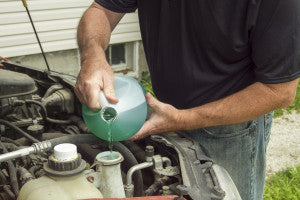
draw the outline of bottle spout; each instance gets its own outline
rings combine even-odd
[[[117,119],[118,115],[118,113],[115,108],[106,106],[107,107],[103,107],[100,112],[101,117],[104,121],[108,122],[115,121]]]

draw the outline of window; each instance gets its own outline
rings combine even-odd
[[[106,54],[106,58],[108,62],[112,68],[115,72],[122,72],[127,71],[125,72],[132,71],[136,71],[138,66],[138,53],[139,43],[137,42],[130,42],[126,43],[114,44],[109,45],[105,53]]]

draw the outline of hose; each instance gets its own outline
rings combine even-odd
[[[35,174],[41,167],[36,165],[35,166],[31,166],[33,167],[29,168],[28,172],[29,171],[33,177],[36,177]]]
[[[75,115],[72,115],[70,118],[70,120],[76,124],[82,132],[87,134],[91,134],[91,132],[85,124],[83,120],[81,120],[83,119]]]
[[[22,144],[12,139],[5,137],[1,136],[1,142],[6,142],[11,143],[17,146],[22,146]]]
[[[18,168],[17,166],[17,173],[19,174],[21,181],[22,179],[22,184],[24,184],[30,180],[34,179],[34,177],[28,170],[23,167],[19,166]]]
[[[71,120],[60,120],[49,118],[47,115],[47,111],[45,107],[41,102],[34,100],[25,100],[25,103],[28,104],[32,104],[36,105],[40,107],[42,111],[41,114],[44,120],[47,122],[58,124],[67,124],[71,123]]]
[[[11,185],[16,196],[18,196],[19,191],[19,187],[17,177],[17,172],[15,167],[12,161],[11,160],[7,161],[7,162],[9,170],[9,174],[10,180]],[[0,145],[3,150],[4,153],[8,153],[8,151],[4,145],[0,141]]]
[[[53,147],[59,144],[64,143],[71,143],[75,144],[88,143],[96,143],[102,145],[107,144],[102,140],[101,140],[95,136],[91,134],[84,134],[80,135],[69,135],[57,138],[51,139],[48,141],[50,142],[52,147]]]
[[[165,176],[161,178],[160,178],[154,182],[151,186],[148,187],[148,189],[146,189],[145,194],[147,196],[151,196],[155,194],[159,189],[161,189],[162,186],[166,185],[167,182],[170,181],[170,178],[166,176]]]
[[[113,148],[121,153],[126,161],[126,162],[123,163],[123,167],[124,167],[127,172],[131,167],[136,165],[139,164],[136,159],[135,157],[129,149],[124,145],[118,142],[116,143],[114,143]],[[143,196],[144,193],[143,188],[143,177],[140,169],[134,173],[133,178],[134,183],[135,187],[134,192],[134,196]]]
[[[5,185],[4,184],[3,189],[10,198],[11,199],[16,199],[16,195],[12,192],[9,186],[10,185]]]
[[[31,141],[36,143],[39,142],[40,142],[40,141],[30,135],[15,125],[11,123],[8,121],[1,119],[0,120],[0,124],[3,124],[15,130],[19,133],[23,135],[25,137]]]
[[[146,160],[146,158],[145,151],[139,146],[134,142],[130,141],[122,141],[122,144],[126,146],[134,155],[138,161],[139,162],[145,162]]]
[[[63,85],[59,84],[55,84],[50,87],[48,89],[44,95],[43,98],[44,99],[51,95],[52,94],[56,91],[61,90],[59,89],[63,89]]]

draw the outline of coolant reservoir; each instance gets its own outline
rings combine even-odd
[[[73,200],[80,199],[99,198],[103,198],[101,193],[92,183],[88,182],[86,178],[83,174],[80,174],[75,176],[69,177],[62,177],[44,176],[34,180],[27,182],[22,188],[19,195],[18,200]]]
[[[98,137],[109,142],[108,127],[109,127],[107,121],[111,120],[111,133],[112,141],[122,141],[127,139],[131,137],[139,131],[145,121],[147,113],[147,104],[145,98],[145,92],[144,88],[140,85],[138,81],[130,77],[118,75],[115,76],[114,87],[116,96],[120,101],[116,104],[110,104],[106,99],[102,91],[101,90],[99,100],[102,107],[101,110],[95,112],[83,104],[82,109],[83,118],[88,128],[92,132]]]
[[[99,198],[103,197],[100,191],[91,183],[87,180],[83,172],[86,168],[86,163],[77,152],[77,147],[72,144],[61,144],[54,147],[54,153],[49,157],[48,162],[44,164],[44,168],[46,175],[34,180],[27,182],[21,189],[19,195],[18,200],[74,200],[78,199]]]

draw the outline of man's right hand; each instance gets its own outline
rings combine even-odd
[[[96,61],[89,61],[85,63],[83,61],[81,70],[78,76],[76,84],[74,89],[77,96],[80,102],[84,104],[93,110],[101,109],[99,102],[99,94],[102,89],[107,99],[111,103],[117,103],[118,101],[115,95],[114,88],[114,75],[112,70],[108,63],[104,60],[100,61]]]
[[[100,4],[93,2],[91,6],[85,12],[81,19],[78,27],[77,38],[81,60],[81,70],[78,76],[75,88],[75,92],[81,103],[85,104],[90,108],[94,110],[100,109],[99,100],[99,95],[102,89],[107,99],[111,103],[117,103],[118,99],[115,97],[114,88],[114,76],[111,68],[107,62],[105,56],[105,49],[108,47],[111,33],[124,14],[125,13],[117,13],[109,10],[101,6]]]

